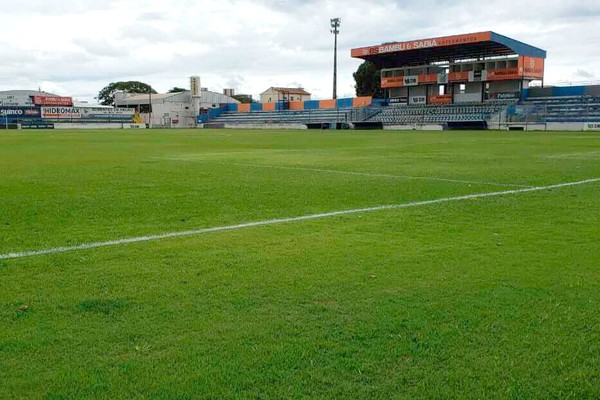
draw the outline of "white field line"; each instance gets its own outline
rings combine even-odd
[[[530,188],[530,185],[511,184],[491,182],[486,182],[454,179],[423,176],[415,176],[371,173],[355,171],[332,170],[328,169],[314,168],[291,166],[286,166],[266,165],[247,163],[231,162],[226,164],[259,168],[265,168],[291,170],[308,171],[339,174],[371,177],[388,178],[407,180],[424,180],[439,181],[457,183],[483,185],[497,186]]]
[[[542,157],[544,158],[565,158],[586,159],[597,159],[596,155],[600,155],[600,151],[591,151],[587,152],[567,153],[551,155],[546,155]]]
[[[39,255],[47,255],[103,247],[134,243],[153,241],[163,239],[197,235],[205,233],[234,230],[252,227],[271,225],[319,219],[344,215],[379,211],[415,207],[450,202],[533,192],[600,182],[600,178],[593,178],[584,180],[551,185],[494,192],[482,193],[420,201],[354,209],[336,211],[293,217],[274,219],[207,228],[136,237],[99,242],[86,243],[78,245],[52,248],[48,249],[0,254],[0,260],[20,258]]]

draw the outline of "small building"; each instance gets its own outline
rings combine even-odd
[[[218,93],[212,92],[202,88],[200,92],[200,100],[198,104],[199,109],[195,110],[194,99],[190,91],[161,94],[138,94],[119,92],[115,94],[115,107],[135,108],[139,113],[141,118],[145,123],[155,127],[159,126],[164,127],[194,127],[196,124],[197,115],[208,109],[220,107],[227,104],[239,104],[240,102],[228,96]]]
[[[311,94],[302,88],[290,88],[276,87],[272,87],[260,94],[260,103],[275,103],[283,101],[285,102],[306,101],[311,100]]]

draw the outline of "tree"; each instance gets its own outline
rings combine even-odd
[[[372,96],[376,98],[383,98],[383,91],[381,88],[381,72],[373,63],[366,61],[361,64],[353,75],[356,83],[355,86],[357,96]]]
[[[97,98],[102,105],[113,105],[115,92],[120,91],[125,91],[131,93],[153,93],[153,94],[157,93],[151,86],[145,83],[137,81],[120,81],[111,83],[101,90],[98,95]]]
[[[252,98],[244,95],[232,95],[234,96],[230,96],[234,99],[240,101],[240,103],[253,103],[253,102]]]
[[[178,93],[187,91],[187,89],[178,87],[174,87],[167,92],[169,93]]]

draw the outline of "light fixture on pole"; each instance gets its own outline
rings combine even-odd
[[[330,19],[331,27],[331,31],[334,35],[334,64],[333,87],[333,99],[337,99],[337,36],[339,32],[339,28],[341,23],[341,18],[334,18]]]

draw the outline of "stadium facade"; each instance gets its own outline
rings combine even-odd
[[[381,72],[381,86],[390,102],[400,104],[438,104],[479,103],[489,100],[519,100],[523,89],[528,88],[532,81],[544,79],[544,68],[546,51],[525,43],[490,31],[401,42],[395,42],[352,49],[350,56],[374,63]]]

